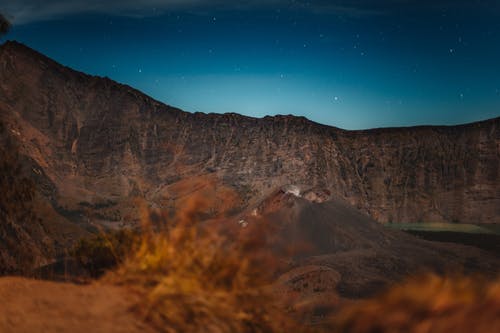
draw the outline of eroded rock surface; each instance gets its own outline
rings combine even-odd
[[[349,131],[318,124],[301,117],[280,116],[257,119],[234,114],[216,114],[188,113],[160,103],[129,87],[104,78],[94,77],[71,70],[16,42],[6,42],[0,49],[0,112],[13,137],[19,141],[24,154],[36,162],[33,177],[40,185],[44,194],[60,214],[80,223],[95,221],[119,226],[135,217],[134,197],[144,197],[156,207],[172,206],[176,197],[189,194],[176,192],[172,188],[177,182],[193,177],[212,177],[221,185],[233,189],[239,198],[233,200],[237,210],[251,205],[278,188],[288,184],[296,184],[306,191],[312,188],[320,189],[331,197],[343,199],[381,222],[447,221],[473,223],[500,223],[500,118],[462,126],[401,128]]]

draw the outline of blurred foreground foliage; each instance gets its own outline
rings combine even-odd
[[[211,228],[203,228],[196,220],[199,210],[206,206],[206,202],[201,198],[193,198],[186,208],[179,211],[173,218],[160,214],[146,214],[143,223],[143,232],[134,247],[133,253],[114,271],[108,274],[103,280],[130,287],[142,295],[142,303],[137,305],[136,310],[143,318],[161,332],[282,332],[293,331],[293,321],[286,317],[275,301],[270,287],[274,262],[272,257],[260,251],[255,238],[250,237],[245,240],[231,241]],[[160,231],[150,226],[154,223],[157,227],[159,221],[164,223]]]
[[[272,290],[280,260],[268,252],[258,229],[244,228],[244,237],[222,233],[212,226],[199,223],[199,211],[206,208],[206,202],[201,198],[193,197],[185,208],[179,209],[175,215],[144,211],[141,233],[122,231],[81,242],[78,249],[79,260],[100,274],[103,268],[117,265],[115,269],[108,272],[100,281],[124,286],[140,296],[133,311],[160,332],[350,332],[354,333],[375,332],[500,332],[500,280],[492,281],[477,277],[420,275],[392,287],[374,298],[367,300],[341,300],[319,323],[299,323],[293,313],[294,304],[284,307],[285,302]]]
[[[479,333],[500,332],[500,280],[488,281],[480,277],[442,277],[430,274],[411,278],[404,283],[393,287],[378,297],[370,300],[359,301],[345,307],[329,320],[329,331],[358,333],[371,332],[406,332],[410,333],[429,332]]]
[[[1,13],[0,14],[0,37],[3,37],[3,35],[8,33],[11,27],[11,24],[7,18]]]

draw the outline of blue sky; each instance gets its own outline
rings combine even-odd
[[[106,1],[53,0],[41,1],[32,0],[10,1],[0,0],[0,12],[6,13],[13,23],[13,28],[6,38],[18,40],[66,65],[91,74],[105,76],[134,87],[163,102],[190,111],[213,112],[235,112],[258,117],[270,114],[292,114],[305,116],[314,121],[348,129],[429,124],[457,124],[500,116],[500,9],[494,1],[455,1],[447,0],[430,2],[409,0],[275,1],[146,0],[139,5],[134,1]]]

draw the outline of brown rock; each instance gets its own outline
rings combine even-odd
[[[314,188],[330,192],[332,197],[344,199],[381,222],[437,222],[500,223],[500,118],[462,126],[377,129],[364,131],[347,131],[314,123],[302,117],[280,116],[258,119],[232,114],[216,114],[188,113],[160,103],[129,87],[104,78],[93,77],[71,70],[16,42],[7,42],[0,48],[0,113],[21,145],[23,153],[35,161],[47,179],[45,192],[57,210],[80,222],[93,221],[119,224],[134,216],[133,197],[144,196],[152,205],[171,204],[173,196],[170,186],[183,179],[211,174],[222,184],[232,188],[240,195],[239,208],[251,205],[283,185],[296,184],[304,191]]]

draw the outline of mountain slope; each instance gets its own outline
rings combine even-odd
[[[54,211],[50,203],[41,193],[32,178],[33,170],[37,170],[34,163],[25,156],[19,155],[19,148],[7,134],[4,125],[0,119],[0,192],[2,196],[0,203],[0,275],[9,274],[30,274],[34,268],[50,263],[54,258],[62,255],[74,242],[88,234],[86,231],[65,219]]]
[[[233,200],[236,208],[245,208],[284,184],[297,184],[304,190],[313,187],[328,190],[332,197],[343,199],[382,222],[449,221],[475,223],[500,223],[500,118],[462,126],[380,129],[364,131],[347,131],[314,123],[302,117],[280,116],[258,119],[232,114],[191,114],[162,104],[127,86],[121,85],[108,79],[88,76],[65,67],[16,42],[7,42],[0,48],[0,113],[14,137],[20,142],[23,153],[35,161],[46,178],[45,194],[60,213],[78,222],[97,221],[117,224],[134,219],[133,199],[137,196],[145,197],[151,204],[161,207],[173,205],[177,197],[182,195],[171,188],[178,182],[191,177],[214,177],[220,185],[233,189],[238,198]]]
[[[383,226],[346,203],[339,200],[330,200],[318,203],[278,190],[249,213],[239,217],[240,225],[244,222],[247,227],[252,224],[263,225],[269,244],[277,254],[292,265],[281,280],[287,285],[303,294],[316,296],[328,290],[334,291],[345,297],[365,297],[381,290],[382,286],[389,285],[421,272],[450,273],[466,273],[479,272],[493,276],[498,273],[499,258],[475,248],[454,244],[429,242]]]

